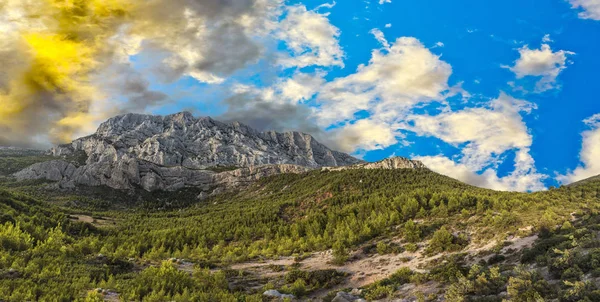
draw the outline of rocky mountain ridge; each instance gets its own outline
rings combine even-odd
[[[53,181],[63,188],[72,188],[76,186],[104,186],[125,190],[140,187],[148,191],[173,191],[187,187],[196,187],[208,192],[218,192],[225,189],[243,186],[264,177],[284,173],[302,173],[315,169],[337,170],[344,169],[376,169],[425,168],[422,163],[401,158],[387,159],[378,163],[366,163],[349,155],[328,149],[309,135],[297,132],[259,132],[240,123],[223,124],[210,118],[194,118],[189,112],[166,116],[131,114],[111,118],[100,126],[95,134],[75,140],[70,144],[58,146],[49,151],[58,159],[35,164],[15,174],[18,180],[41,179]]]
[[[392,157],[377,162],[361,163],[349,166],[337,167],[325,167],[321,169],[332,171],[338,171],[356,169],[364,169],[368,170],[377,169],[384,169],[388,170],[397,169],[425,169],[427,168],[422,162],[401,157]]]
[[[78,139],[69,144],[59,146],[50,150],[54,156],[68,156],[82,150],[90,157],[87,164],[107,159],[136,158],[163,166],[180,166],[196,169],[204,169],[216,166],[227,166],[244,167],[273,164],[290,164],[316,168],[324,166],[344,166],[358,163],[362,161],[344,153],[331,150],[307,134],[296,132],[279,133],[274,131],[259,132],[239,122],[223,123],[208,117],[195,118],[187,112],[164,116],[136,114],[128,114],[112,118],[101,124],[97,131],[92,135]]]

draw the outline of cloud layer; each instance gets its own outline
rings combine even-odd
[[[530,154],[532,138],[521,116],[537,109],[533,103],[513,98],[503,93],[497,98],[481,106],[468,107],[453,112],[447,99],[461,93],[465,99],[470,95],[459,87],[451,87],[448,83],[453,68],[414,37],[401,37],[390,43],[379,29],[370,31],[382,47],[372,51],[370,62],[358,67],[356,71],[346,76],[326,81],[323,72],[308,74],[297,71],[291,78],[278,81],[269,87],[238,86],[229,102],[231,107],[224,115],[225,119],[238,120],[262,129],[268,128],[280,130],[298,129],[312,133],[321,140],[338,150],[360,154],[397,145],[410,144],[405,139],[405,132],[411,132],[422,137],[435,137],[461,151],[460,156],[451,159],[442,155],[417,157],[432,169],[472,184],[499,190],[511,190],[524,191],[543,189],[546,176],[537,172],[534,161]],[[515,152],[514,170],[508,176],[498,177],[497,167],[506,156],[507,152]],[[441,112],[433,115],[415,114],[414,110],[428,104],[437,104]],[[280,115],[285,118],[275,121],[272,117]],[[519,71],[528,64],[518,64]]]
[[[535,92],[542,92],[556,88],[557,88],[556,81],[559,75],[567,66],[567,56],[575,54],[568,51],[561,50],[553,52],[549,44],[542,44],[541,49],[531,49],[526,45],[519,49],[520,57],[510,69],[512,71],[516,74],[517,78],[520,79],[527,77],[536,77],[540,78],[537,82],[535,88]],[[549,39],[549,36],[545,36],[544,40]]]
[[[190,76],[202,82],[217,83],[241,68],[257,61],[264,49],[259,40],[273,30],[273,24],[281,13],[281,0],[253,0],[231,1],[209,0],[163,0],[147,1],[137,0],[91,1],[7,0],[0,5],[0,32],[3,37],[0,49],[4,69],[0,81],[0,125],[4,130],[0,139],[4,144],[21,145],[33,145],[50,141],[55,143],[68,141],[80,131],[87,131],[101,120],[122,110],[141,110],[167,99],[162,93],[150,91],[149,84],[140,74],[132,70],[128,60],[132,56],[144,53],[155,58],[157,70],[165,81],[173,81],[183,76]],[[110,77],[114,73],[125,76],[124,83],[116,83]],[[111,109],[106,112],[90,112],[104,109]]]
[[[524,191],[539,190],[544,188],[542,181],[545,176],[536,172],[533,158],[529,155],[529,150],[532,143],[532,136],[528,133],[528,129],[521,117],[521,113],[530,113],[536,106],[523,100],[517,100],[503,93],[498,98],[493,100],[485,107],[468,108],[458,111],[448,111],[436,116],[420,115],[410,116],[414,125],[410,129],[420,135],[437,137],[447,143],[461,148],[461,154],[456,162],[443,156],[435,156],[417,157],[433,170],[475,185],[500,190],[509,190]],[[495,170],[500,162],[500,156],[511,150],[516,151],[514,170],[509,176],[499,178]]]
[[[573,171],[565,175],[561,175],[558,177],[559,181],[566,184],[574,182],[598,175],[600,174],[600,163],[597,158],[600,158],[600,114],[596,114],[582,121],[589,127],[589,130],[582,132],[582,145],[580,155],[581,164]]]
[[[580,18],[587,19],[600,20],[600,0],[568,0],[574,8],[583,9],[583,11],[579,13]]]

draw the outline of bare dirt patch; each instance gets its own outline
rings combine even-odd
[[[333,256],[331,251],[318,252],[301,261],[296,262],[293,257],[283,257],[279,259],[235,264],[230,267],[235,270],[246,270],[265,278],[271,278],[284,275],[286,271],[280,272],[273,272],[269,267],[276,266],[290,266],[296,264],[300,270],[312,271],[332,269],[348,273],[349,276],[344,283],[326,291],[321,291],[310,296],[314,297],[324,295],[330,291],[348,288],[359,288],[389,277],[401,268],[408,268],[414,271],[424,273],[429,272],[426,268],[428,263],[447,255],[466,253],[474,256],[469,262],[474,263],[489,259],[494,253],[490,251],[496,246],[497,242],[493,241],[481,246],[469,246],[464,250],[454,253],[443,253],[432,256],[426,256],[421,253],[422,249],[412,253],[406,251],[398,254],[378,255],[365,255],[358,251],[353,254],[350,261],[342,266],[332,264]],[[506,240],[512,244],[501,249],[501,253],[505,253],[512,249],[518,251],[531,246],[539,238],[535,235],[521,238],[517,237]],[[417,289],[422,292],[437,291],[437,285],[429,284],[427,290],[421,288]]]
[[[110,226],[116,225],[116,221],[114,219],[102,217],[98,217],[86,215],[82,215],[78,214],[79,215],[69,215],[69,219],[73,221],[79,221],[92,224],[93,225],[97,227]]]

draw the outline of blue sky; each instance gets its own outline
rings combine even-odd
[[[316,36],[286,36],[280,33],[270,33],[260,40],[264,48],[262,56],[223,78],[221,83],[203,83],[188,75],[166,85],[151,77],[151,87],[172,96],[170,103],[152,108],[153,113],[165,114],[191,109],[195,114],[227,119],[256,114],[255,104],[283,104],[302,108],[297,121],[285,114],[282,121],[270,121],[264,125],[280,130],[299,130],[309,132],[334,147],[372,161],[396,155],[420,159],[433,169],[473,184],[503,190],[532,191],[570,182],[600,173],[599,164],[593,162],[600,144],[595,114],[600,113],[597,72],[600,68],[600,21],[595,20],[593,0],[580,2],[527,0],[494,1],[392,1],[381,3],[374,1],[287,1],[274,26],[279,27],[292,14],[304,15],[306,23],[294,23],[288,30],[306,26],[306,35],[312,30],[318,31]],[[282,84],[301,76],[304,95],[291,97]],[[131,58],[138,70],[150,69],[153,53],[142,53]],[[277,120],[280,111],[267,109],[266,114]],[[374,51],[379,51],[380,61],[373,61]],[[292,43],[297,42],[303,48],[296,52]],[[307,54],[315,54],[306,60],[298,60]]]
[[[170,114],[186,110],[198,116],[211,116],[222,121],[240,121],[260,130],[305,131],[327,145],[373,162],[390,156],[404,156],[423,161],[431,169],[477,186],[500,190],[537,191],[600,174],[600,102],[598,102],[598,70],[600,70],[600,0],[408,1],[406,0],[325,1],[245,0],[241,1],[189,0],[135,1],[139,6],[129,6],[130,1],[99,2],[85,11],[86,17],[72,16],[82,24],[72,28],[61,20],[75,11],[53,2],[39,1],[39,8],[18,0],[9,0],[0,13],[1,52],[7,54],[2,61],[6,71],[0,75],[0,101],[8,105],[0,108],[0,145],[45,146],[92,133],[101,122],[114,115],[131,112]],[[98,3],[106,6],[101,12],[131,10],[126,14],[98,15]],[[51,44],[32,44],[26,38],[40,37]],[[62,53],[53,49],[69,44],[74,51]],[[61,69],[40,67],[65,66]]]

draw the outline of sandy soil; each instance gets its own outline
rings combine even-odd
[[[424,268],[429,262],[446,255],[456,254],[454,253],[443,253],[428,257],[422,255],[420,251],[414,253],[404,252],[399,254],[379,255],[370,255],[366,256],[355,253],[353,258],[354,260],[349,262],[342,266],[337,266],[330,263],[333,258],[331,251],[314,253],[309,257],[299,262],[300,269],[312,271],[317,270],[334,269],[348,273],[349,276],[345,283],[341,284],[335,288],[324,291],[316,294],[325,294],[332,290],[348,288],[359,288],[388,277],[398,270],[406,267],[418,272],[428,272]],[[275,273],[267,267],[270,265],[288,266],[296,263],[292,257],[285,257],[280,259],[260,262],[251,262],[232,265],[230,269],[241,270],[247,270],[266,278],[280,276],[286,272]],[[470,246],[457,253],[467,253],[471,255],[477,255],[469,262],[476,263],[482,259],[486,260],[494,253],[486,253],[496,245],[495,240],[483,246]],[[502,253],[506,252],[510,249],[520,250],[531,246],[537,238],[538,235],[520,238],[516,237],[509,240],[512,244],[502,249]],[[437,290],[437,284],[427,284],[428,290],[433,292]],[[476,256],[481,253],[486,256]]]
[[[93,225],[98,227],[103,226],[110,226],[115,224],[115,221],[109,218],[97,219],[87,215],[70,215],[70,219],[74,221],[79,221],[89,223]]]

